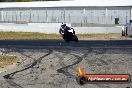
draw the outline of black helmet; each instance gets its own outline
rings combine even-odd
[[[63,26],[66,26],[66,24],[63,24]]]
[[[61,26],[63,29],[66,25],[67,24],[62,24]]]

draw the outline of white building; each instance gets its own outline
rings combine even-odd
[[[0,3],[0,22],[18,22],[22,23],[26,22],[35,23],[57,23],[64,22],[68,23],[82,25],[82,24],[93,25],[94,27],[94,24],[98,26],[103,26],[108,25],[110,26],[114,24],[119,24],[121,25],[127,23],[131,20],[132,20],[132,0],[91,0],[78,0],[74,1],[56,1],[38,2],[20,2]]]

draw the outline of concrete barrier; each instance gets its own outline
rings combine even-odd
[[[104,33],[102,34],[115,33],[121,33],[122,31],[121,27],[74,27],[75,30],[77,34],[101,34]]]
[[[23,24],[7,23],[0,23],[0,31],[7,32],[11,31],[16,32],[36,32],[43,33],[47,33],[51,34],[52,33],[59,34],[59,29],[61,25],[61,23],[31,23]],[[75,30],[77,34],[84,34],[88,33],[92,34],[90,33],[96,33],[94,34],[99,33],[107,33],[105,34],[110,33],[121,33],[121,29],[122,30],[120,26],[118,27],[73,27]],[[70,26],[72,25],[67,23],[68,26]]]

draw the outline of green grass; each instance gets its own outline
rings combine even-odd
[[[50,34],[40,33],[26,32],[0,32],[0,40],[19,40],[24,39],[28,40],[35,39],[62,39],[62,36],[58,34]],[[81,39],[111,39],[116,38],[114,39],[118,38],[122,38],[121,34],[119,33],[114,33],[112,34],[77,34],[78,38]]]
[[[0,39],[2,40],[15,39],[13,40],[22,39],[59,39],[62,37],[59,35],[55,34],[51,34],[39,33],[25,32],[0,32]]]
[[[18,60],[17,56],[13,56],[5,55],[0,55],[0,67],[1,67],[12,64],[12,63],[16,63]]]
[[[109,34],[80,34],[76,35],[79,37],[77,38],[84,39],[117,39],[122,38],[122,35],[119,33],[113,33]]]

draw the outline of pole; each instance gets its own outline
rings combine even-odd
[[[71,19],[70,21],[71,17],[70,19],[70,13],[69,15],[69,23],[71,23]]]
[[[106,12],[105,16],[106,20],[106,24],[108,24],[107,21],[108,12],[107,14],[107,9],[106,7]]]
[[[8,17],[7,16],[8,12],[6,12],[6,23],[8,21]]]
[[[31,21],[31,8],[30,10],[29,13],[30,11],[29,16],[29,24]]]
[[[15,11],[16,21],[17,24],[17,11]]]
[[[1,21],[3,21],[3,17],[4,19],[3,15],[4,16],[3,14],[3,9],[1,12]]]
[[[63,22],[62,17],[62,11],[61,14],[61,22]]]
[[[46,7],[46,22],[48,22],[48,18],[47,9]]]
[[[106,6],[106,14],[105,15],[106,19],[107,31],[107,35],[108,33],[108,10]]]
[[[65,7],[64,10],[64,17],[63,15],[64,19],[63,17],[64,20],[64,24],[65,22]]]
[[[53,11],[52,9],[52,13],[51,22],[52,24],[54,22]]]
[[[86,11],[84,7],[83,11],[84,17],[84,24],[85,22],[85,15]]]
[[[22,22],[21,15],[22,12],[20,12],[20,22]]]
[[[132,21],[132,8],[131,6],[130,14],[130,18]]]

